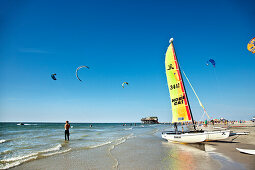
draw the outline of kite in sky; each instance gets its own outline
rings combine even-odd
[[[51,78],[54,80],[57,80],[55,76],[57,74],[53,73],[55,74],[51,74]]]
[[[255,52],[255,36],[254,38],[250,40],[250,41],[247,45],[247,49],[254,54]]]
[[[211,60],[207,61],[206,65],[209,66],[210,62],[213,66],[214,68],[216,64],[216,63],[213,59],[209,59]]]
[[[128,82],[124,82],[123,81],[122,86],[124,89],[124,85],[127,84],[128,86]]]
[[[78,80],[83,81],[79,78],[78,74],[78,71],[82,68],[88,68],[89,70],[89,67],[87,66],[81,66],[77,68],[76,71],[76,76]]]

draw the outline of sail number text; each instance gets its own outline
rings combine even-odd
[[[175,89],[180,88],[180,83],[176,83],[178,84],[170,85],[169,88],[171,90]]]

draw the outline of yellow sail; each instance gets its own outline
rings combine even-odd
[[[170,39],[170,44],[167,50],[165,59],[165,63],[166,73],[169,91],[171,100],[172,110],[172,123],[179,122],[192,121],[192,117],[188,102],[187,97],[180,70],[178,62],[176,56],[173,44],[173,39]]]

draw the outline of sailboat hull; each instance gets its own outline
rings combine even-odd
[[[206,140],[204,141],[209,141],[222,140],[228,138],[230,134],[230,130],[220,130],[218,131],[207,131],[203,132],[206,134]]]
[[[242,153],[251,154],[251,155],[255,155],[255,150],[245,149],[235,148]]]
[[[170,142],[188,143],[198,143],[202,142],[206,140],[206,134],[204,133],[179,133],[177,134],[173,132],[162,132],[162,138],[168,140]]]

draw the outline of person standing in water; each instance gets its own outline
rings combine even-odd
[[[69,131],[70,126],[69,121],[66,121],[66,123],[64,127],[65,129],[65,140],[67,140],[67,138],[69,142],[69,134],[70,134]]]

